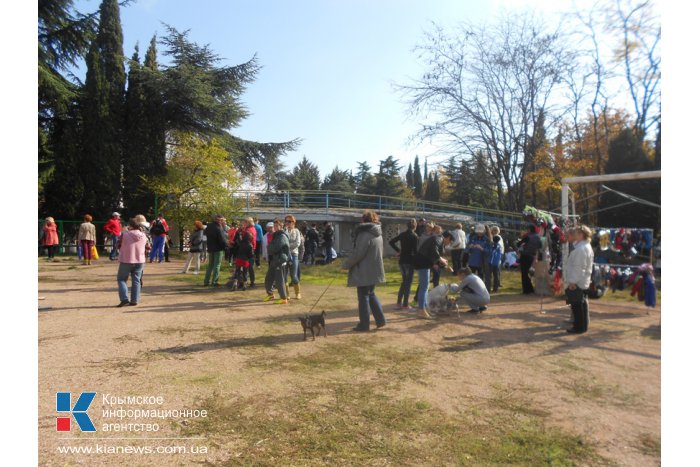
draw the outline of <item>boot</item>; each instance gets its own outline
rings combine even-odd
[[[287,297],[289,297],[289,285],[287,284],[285,284],[286,294]]]
[[[83,259],[83,265],[88,265],[88,261],[87,259]]]
[[[301,299],[300,286],[299,284],[293,284],[293,286],[295,293],[295,299],[297,299],[297,300]]]

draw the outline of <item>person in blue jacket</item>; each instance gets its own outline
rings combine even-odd
[[[485,267],[490,259],[490,253],[491,251],[489,239],[485,235],[486,229],[484,224],[478,224],[475,229],[475,233],[470,236],[467,246],[467,248],[469,255],[468,265],[472,272],[483,280],[484,278]]]

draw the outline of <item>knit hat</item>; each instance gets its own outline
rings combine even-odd
[[[122,217],[119,215],[121,214],[117,212],[113,212],[112,215],[112,217],[116,216],[118,217]]]
[[[269,222],[266,224],[266,228],[270,228],[274,227],[274,223],[273,222]]]
[[[476,233],[483,233],[485,232],[485,228],[484,224],[477,224],[475,230]]]

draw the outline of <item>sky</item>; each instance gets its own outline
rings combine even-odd
[[[354,169],[359,161],[366,161],[376,169],[380,160],[392,155],[404,164],[412,162],[415,156],[429,156],[437,149],[428,143],[418,146],[408,141],[418,128],[418,122],[407,118],[407,108],[391,83],[405,84],[422,73],[414,48],[434,22],[448,28],[465,21],[482,22],[494,21],[501,10],[528,8],[554,20],[567,1],[538,0],[297,0],[201,0],[138,0],[121,10],[125,56],[131,56],[138,41],[142,56],[153,34],[163,34],[165,22],[179,30],[190,29],[190,39],[202,44],[208,43],[227,65],[242,63],[256,54],[263,68],[242,98],[252,115],[232,133],[243,138],[263,142],[278,142],[300,138],[302,142],[297,151],[288,154],[284,161],[290,170],[304,155],[318,166],[322,177],[337,165],[342,169]],[[96,11],[100,1],[80,0],[75,5],[82,12]],[[439,158],[430,156],[428,164],[438,164]]]

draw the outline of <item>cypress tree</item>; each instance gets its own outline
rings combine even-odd
[[[411,164],[408,164],[408,169],[406,175],[406,183],[407,185],[411,190],[413,193],[414,181],[413,168]]]
[[[421,174],[421,171],[419,163],[419,159],[417,154],[414,161],[414,166],[413,170],[414,178],[413,188],[415,196],[419,199],[423,197],[423,178]]]
[[[87,60],[87,70],[82,110],[84,126],[83,133],[83,150],[80,163],[80,171],[85,190],[82,202],[82,211],[89,211],[98,219],[107,217],[110,211],[120,206],[122,148],[124,105],[124,93],[126,77],[124,68],[123,41],[118,0],[103,0],[100,9],[100,17],[97,36],[91,45]]]
[[[164,174],[166,170],[166,142],[165,137],[166,131],[165,112],[163,98],[160,88],[156,84],[158,80],[149,79],[144,85],[144,94],[145,112],[148,119],[147,128],[147,139],[148,143],[147,157],[150,163],[148,166],[152,174]],[[156,36],[154,35],[152,38],[144,60],[143,73],[152,76],[160,77],[160,73],[157,62]]]
[[[135,214],[139,213],[155,215],[152,211],[155,195],[152,189],[144,183],[144,178],[165,174],[165,128],[162,96],[157,86],[158,70],[156,58],[156,37],[154,36],[146,53],[143,66],[139,62],[138,45],[129,64],[128,87],[126,94],[125,115],[124,161],[123,166],[123,192],[124,202],[128,212]]]
[[[129,213],[134,214],[140,213],[147,214],[142,198],[140,176],[147,174],[147,162],[145,158],[147,141],[143,127],[148,124],[145,109],[143,82],[141,76],[143,72],[139,57],[138,43],[129,64],[128,81],[125,103],[125,131],[123,161],[123,196],[125,205]]]

